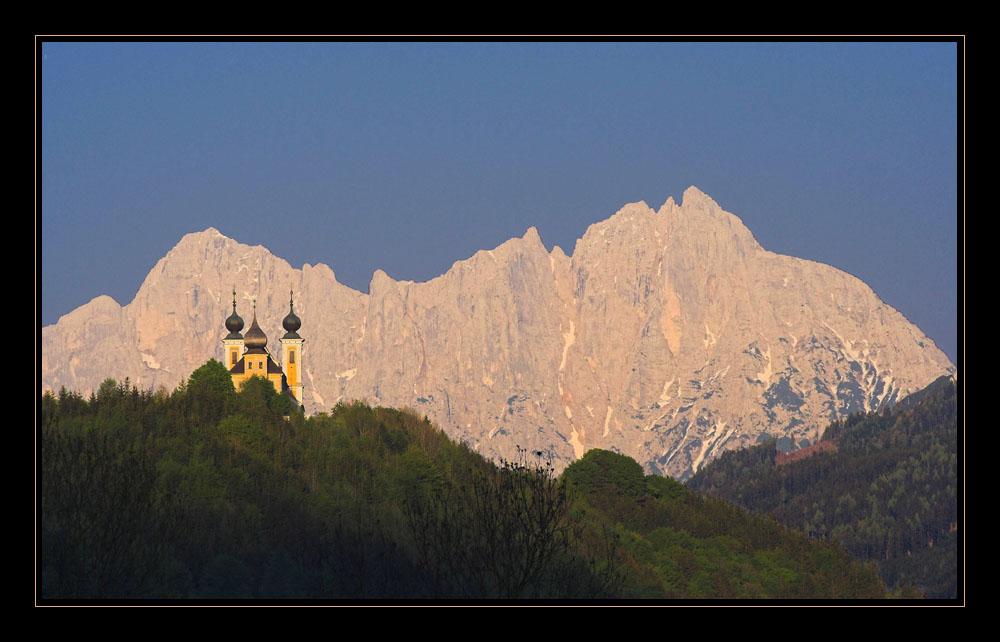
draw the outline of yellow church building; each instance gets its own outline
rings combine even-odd
[[[302,322],[294,312],[294,302],[290,292],[290,310],[281,323],[286,332],[280,339],[282,365],[278,365],[267,350],[267,337],[256,320],[256,303],[254,302],[253,320],[245,336],[240,334],[244,326],[243,320],[236,312],[236,294],[234,289],[233,296],[233,313],[225,320],[225,327],[230,333],[223,339],[225,362],[229,369],[234,386],[239,390],[243,382],[254,375],[271,381],[278,393],[290,394],[299,406],[303,405],[303,385],[300,377],[304,339],[297,332]]]

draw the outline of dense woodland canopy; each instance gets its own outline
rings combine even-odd
[[[877,413],[857,414],[828,426],[820,443],[829,442],[836,447],[800,460],[777,466],[774,441],[722,455],[687,481],[688,486],[710,496],[725,499],[751,511],[767,512],[783,523],[807,533],[812,538],[841,542],[856,558],[875,562],[888,588],[910,595],[916,589],[933,598],[955,598],[958,591],[958,447],[956,388],[953,382],[943,377],[924,390],[909,397],[894,408]]]
[[[856,562],[835,542],[812,540],[769,517],[746,513],[720,500],[704,498],[670,479],[646,475],[633,459],[606,451],[591,451],[555,478],[543,453],[522,453],[521,461],[492,464],[413,413],[352,402],[307,419],[262,379],[251,379],[237,393],[223,365],[212,360],[174,391],[149,392],[109,379],[89,399],[65,390],[41,398],[41,457],[40,590],[42,599],[163,598],[399,598],[878,598],[886,593],[873,568]]]

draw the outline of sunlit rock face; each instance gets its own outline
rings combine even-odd
[[[658,211],[636,202],[589,228],[568,257],[558,246],[548,253],[536,230],[455,264],[446,274],[425,283],[397,281],[377,270],[365,295],[337,282],[333,271],[323,264],[296,269],[264,248],[244,246],[213,229],[185,236],[150,272],[133,301],[123,307],[103,295],[42,330],[42,389],[68,388],[88,393],[108,377],[131,380],[142,387],[173,387],[211,356],[221,360],[225,318],[230,314],[235,283],[239,313],[249,322],[252,298],[257,296],[257,317],[275,356],[291,289],[305,342],[302,365],[307,413],[328,410],[339,400],[366,399],[369,403],[412,407],[489,458],[517,459],[517,447],[548,452],[559,469],[595,446],[629,454],[651,471],[684,479],[722,451],[753,445],[766,434],[813,442],[829,420],[889,403],[956,369],[930,339],[859,280],[833,267],[765,251],[737,217],[722,210],[711,198],[691,186],[677,205],[671,197]]]

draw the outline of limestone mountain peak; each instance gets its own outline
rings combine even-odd
[[[369,294],[371,294],[382,289],[389,287],[395,288],[401,283],[407,283],[395,280],[382,269],[376,269],[374,272],[369,284]]]
[[[682,209],[686,209],[705,210],[709,211],[722,209],[717,202],[694,185],[691,185],[683,192],[681,205]]]
[[[668,211],[673,208],[677,207],[674,197],[670,195],[658,211],[659,214],[662,214],[665,210]]]
[[[173,249],[191,246],[201,246],[218,242],[227,242],[238,243],[237,241],[223,234],[216,227],[209,227],[199,232],[192,232],[183,235]]]

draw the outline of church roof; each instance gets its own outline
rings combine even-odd
[[[298,335],[297,331],[301,326],[301,321],[298,316],[294,314],[294,303],[290,292],[290,310],[288,315],[283,319],[282,324],[287,333],[281,339],[301,339],[300,335]]]
[[[233,313],[225,320],[225,327],[229,330],[229,334],[225,338],[226,340],[241,339],[243,338],[240,332],[244,326],[244,323],[241,317],[236,313],[236,293],[234,288],[233,295]]]
[[[284,379],[284,374],[280,366],[276,363],[272,357],[268,354],[267,357],[267,363],[266,374],[281,374]],[[245,355],[228,371],[232,374],[245,374],[247,371],[245,365]],[[251,354],[248,350],[247,354]],[[255,374],[259,374],[256,371]]]
[[[245,336],[245,344],[247,348],[247,354],[257,354],[266,353],[267,337],[257,322],[255,308],[251,325]]]

